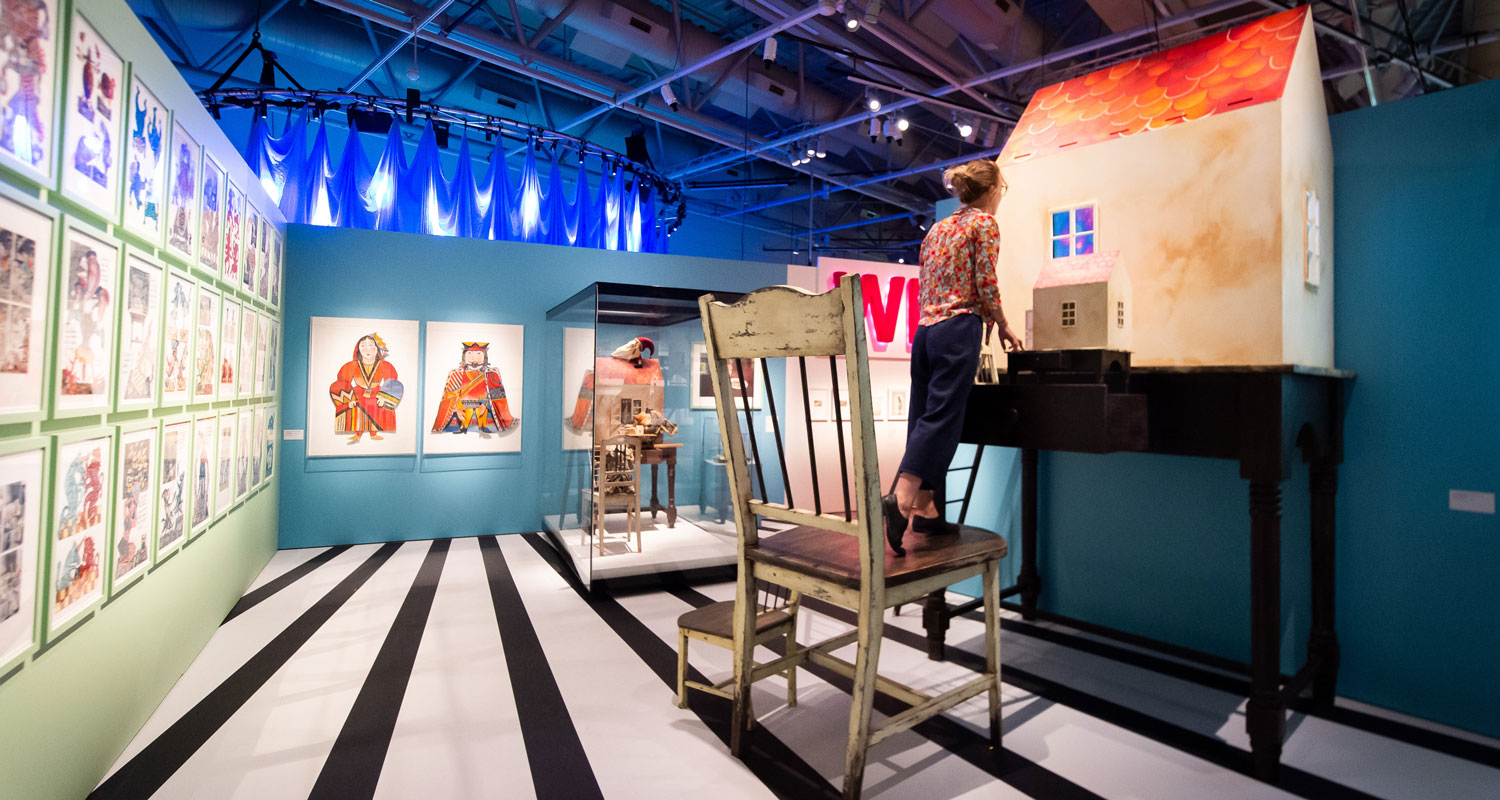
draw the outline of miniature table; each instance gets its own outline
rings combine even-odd
[[[1236,367],[1137,367],[1094,383],[1059,384],[1035,375],[1002,376],[1000,385],[976,385],[967,406],[963,442],[1021,448],[1021,562],[1016,585],[1002,589],[1001,597],[1020,595],[1020,605],[1007,604],[1028,619],[1045,617],[1250,674],[1246,725],[1251,741],[1250,769],[1255,778],[1277,780],[1288,704],[1310,685],[1314,703],[1332,704],[1339,663],[1339,648],[1335,631],[1335,496],[1338,466],[1342,461],[1342,418],[1345,387],[1355,374],[1336,370],[1275,365]],[[1037,563],[1037,468],[1039,450],[1103,453],[1129,451],[1235,460],[1249,483],[1250,663],[1246,665],[1039,610],[1036,603],[1042,589]],[[1287,478],[1294,448],[1309,466],[1312,600],[1307,663],[1288,679],[1280,673],[1281,605],[1281,483]],[[947,618],[977,606],[977,601],[950,609],[939,591],[928,598],[924,616],[931,658],[941,658]]]
[[[658,511],[666,511],[668,528],[674,527],[677,517],[677,508],[675,504],[675,473],[677,462],[677,451],[682,447],[682,443],[663,443],[659,442],[652,445],[643,445],[641,452],[642,465],[650,465],[652,486],[649,510],[654,521]],[[664,463],[667,467],[668,497],[666,506],[661,505],[658,498],[657,483],[659,465]]]

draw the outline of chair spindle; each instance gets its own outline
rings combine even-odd
[[[763,387],[766,395],[781,472],[783,479],[785,494],[785,501],[788,507],[794,507],[782,436],[779,426],[774,395],[768,364],[769,359],[761,359]]]
[[[756,473],[760,487],[762,501],[767,500],[767,493],[754,425],[753,414],[748,396],[747,383],[744,373],[743,363],[744,359],[734,359],[736,373],[740,380],[740,391],[747,432],[751,447]]]
[[[821,500],[817,467],[816,447],[814,440],[805,357],[799,355],[798,360],[800,373],[808,447],[808,452],[815,513],[822,514]]]
[[[852,520],[852,507],[848,474],[849,470],[842,427],[842,416],[841,405],[838,400],[838,381],[837,360],[835,356],[829,356],[831,383],[834,388],[834,404],[840,468],[839,472],[842,483],[844,502],[844,513],[846,521]],[[851,393],[854,387],[850,387]]]

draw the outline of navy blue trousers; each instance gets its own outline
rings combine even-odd
[[[906,450],[899,470],[921,478],[921,488],[941,493],[946,481],[946,475],[960,439],[966,404],[976,377],[982,341],[983,323],[978,314],[964,313],[930,326],[919,326],[913,344]]]

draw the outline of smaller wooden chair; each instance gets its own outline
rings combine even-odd
[[[677,705],[682,708],[687,708],[687,688],[702,691],[733,701],[733,676],[713,685],[686,680],[690,640],[695,639],[733,651],[734,601],[720,601],[682,614],[678,620],[679,637],[677,683]],[[783,587],[762,582],[758,587],[755,646],[782,638],[782,654],[795,652],[797,615],[800,604],[800,595]],[[796,707],[796,665],[792,664],[779,671],[757,672],[756,680],[778,673],[787,679],[787,705]]]
[[[623,508],[628,514],[626,541],[628,547],[630,533],[635,533],[637,552],[642,552],[642,537],[639,469],[641,460],[639,440],[629,436],[616,436],[596,445],[594,452],[593,530],[599,555],[604,555],[605,516],[609,510]]]

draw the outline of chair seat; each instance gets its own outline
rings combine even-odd
[[[682,614],[678,620],[678,627],[684,629],[728,639],[733,637],[733,623],[734,601],[720,601]],[[757,619],[757,633],[763,633],[788,621],[791,617],[783,610],[774,610],[760,613]]]
[[[850,588],[858,588],[860,581],[859,544],[855,536],[801,525],[774,535],[761,537],[757,546],[746,548],[746,556],[751,560],[823,579]],[[897,557],[881,541],[879,545],[885,553],[886,586],[896,586],[1003,557],[1007,554],[1007,544],[1004,538],[993,532],[964,525],[957,534],[935,535],[909,531],[903,542],[907,555]]]

